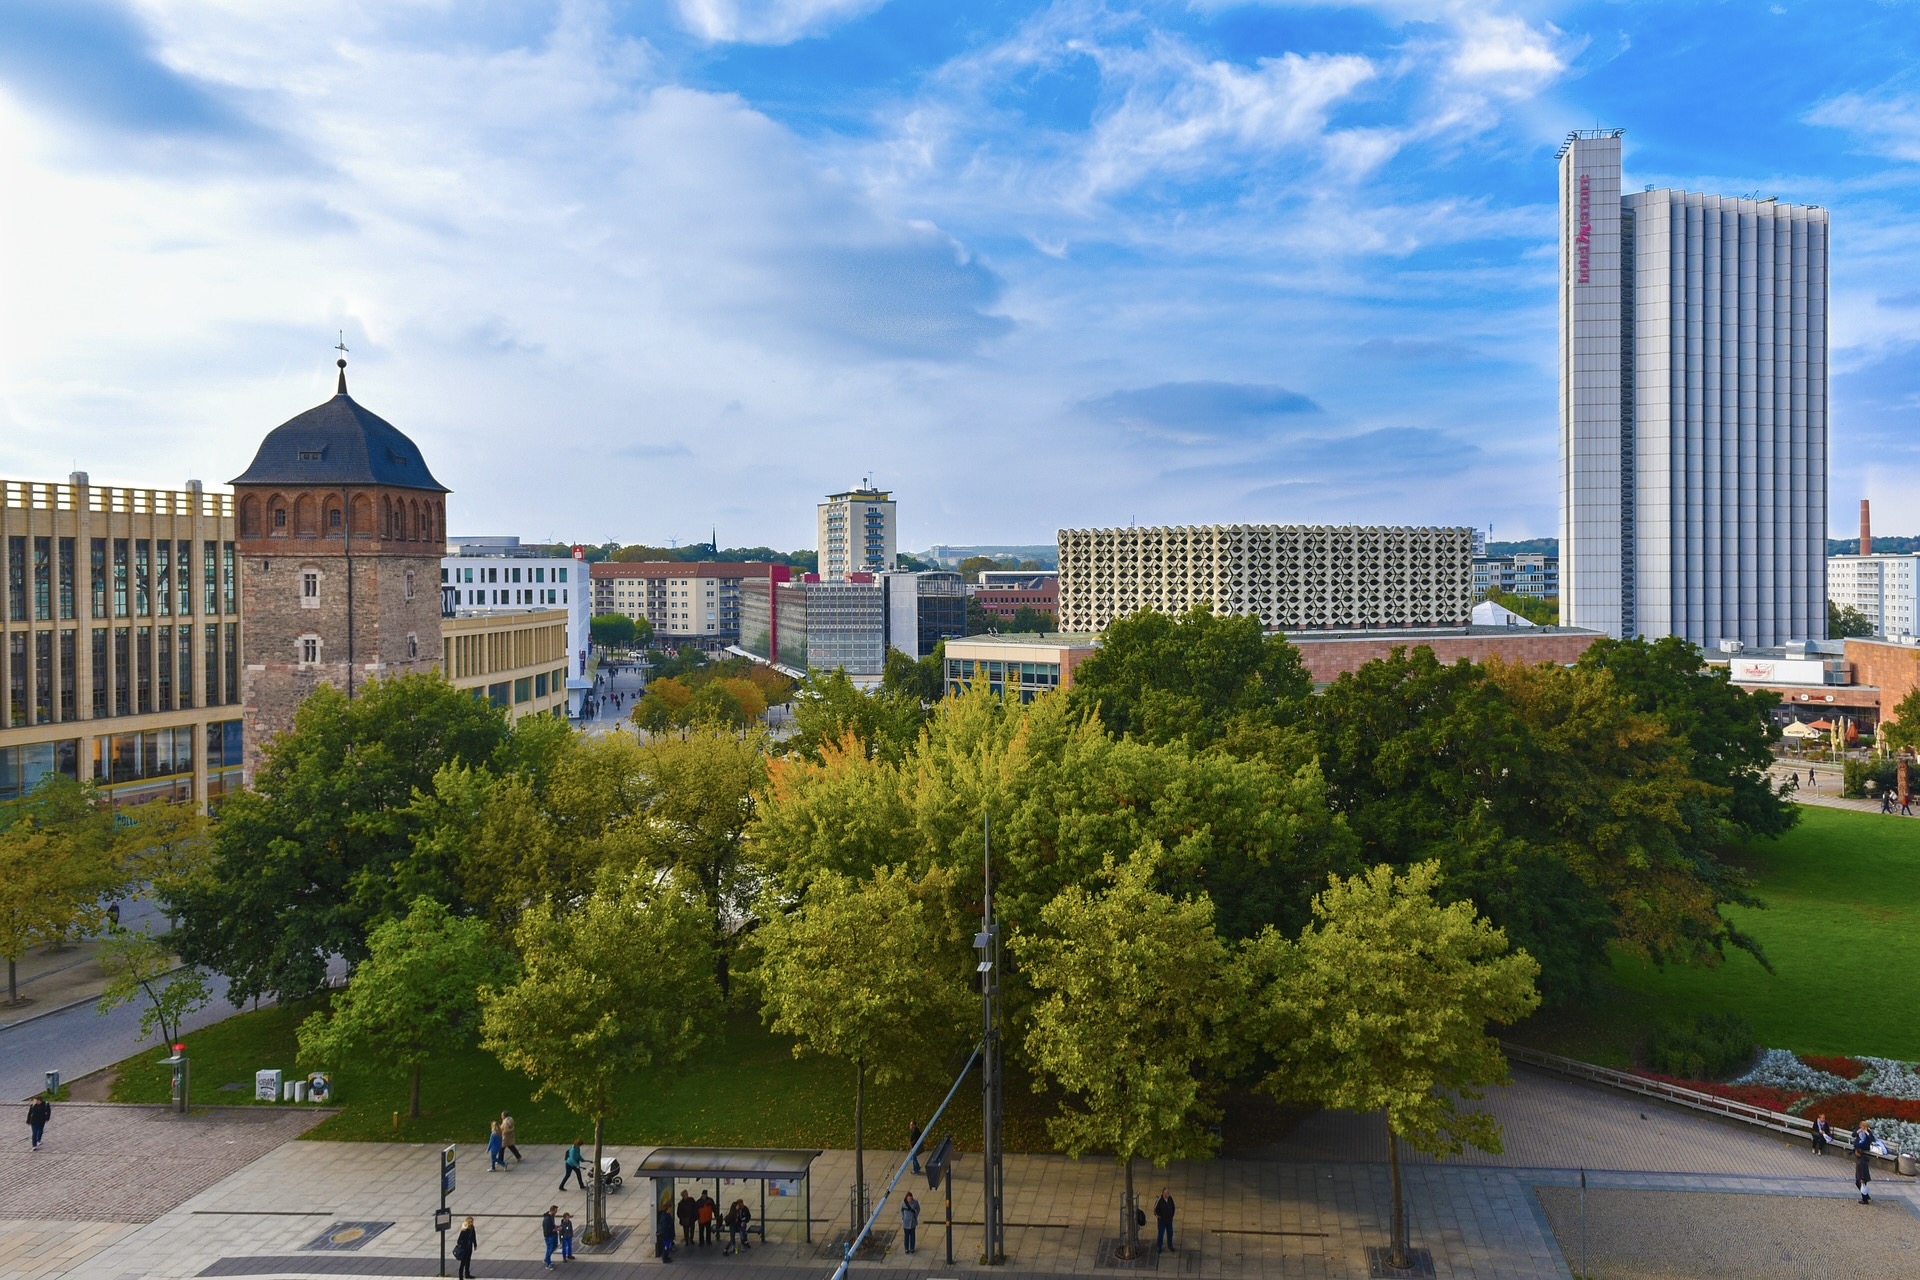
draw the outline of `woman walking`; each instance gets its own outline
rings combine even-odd
[[[460,1280],[474,1280],[471,1265],[477,1242],[477,1236],[473,1217],[469,1216],[464,1219],[463,1226],[457,1237],[453,1251],[459,1263],[458,1276]]]
[[[487,1147],[489,1158],[489,1173],[507,1166],[504,1157],[504,1144],[499,1122],[492,1122]]]
[[[1871,1181],[1871,1150],[1874,1136],[1863,1121],[1854,1133],[1852,1145],[1855,1153],[1855,1184],[1863,1204],[1870,1203],[1870,1193],[1868,1187]]]

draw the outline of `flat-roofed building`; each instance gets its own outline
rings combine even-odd
[[[62,483],[0,481],[0,561],[4,561],[5,597],[0,602],[0,801],[18,798],[49,772],[98,783],[108,802],[119,805],[163,797],[203,804],[240,785],[243,632],[232,498],[190,481],[182,490],[93,485],[82,471]]]
[[[995,696],[1014,690],[1023,702],[1072,685],[1074,670],[1097,650],[1098,638],[1091,634],[1010,634],[949,639],[944,647],[946,693],[963,693],[977,682],[984,682]]]
[[[1176,615],[1202,604],[1219,615],[1254,615],[1267,630],[1286,631],[1369,627],[1390,628],[1463,626],[1469,622],[1473,603],[1473,530],[1465,527],[1239,525],[1061,530],[1059,534],[1059,626],[1064,633],[1099,632],[1115,620],[1146,609]]]
[[[452,684],[480,695],[515,719],[536,714],[566,714],[568,709],[569,637],[567,617],[558,610],[454,610],[442,619],[445,675]]]
[[[741,586],[748,580],[786,579],[789,567],[758,562],[655,561],[651,562],[600,562],[589,566],[594,614],[620,613],[651,624],[658,642],[668,646],[689,644],[714,653],[741,640]]]

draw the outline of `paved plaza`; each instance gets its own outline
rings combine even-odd
[[[1920,1241],[1913,1183],[1883,1174],[1872,1206],[1856,1204],[1846,1162],[1719,1120],[1522,1068],[1514,1085],[1487,1100],[1506,1128],[1506,1152],[1444,1161],[1408,1154],[1405,1169],[1414,1243],[1432,1250],[1438,1276],[1493,1278],[1569,1277],[1566,1199],[1589,1170],[1589,1245],[1609,1276],[1800,1274],[1791,1270],[1686,1270],[1685,1255],[1743,1246],[1727,1256],[1762,1263],[1780,1251],[1741,1222],[1794,1223],[1803,1255],[1845,1257],[1847,1235],[1865,1230],[1898,1265]],[[437,1146],[285,1141],[316,1113],[227,1111],[180,1121],[153,1108],[62,1108],[46,1152],[7,1158],[0,1176],[0,1278],[225,1276],[433,1275]],[[1378,1120],[1325,1113],[1307,1118],[1280,1144],[1252,1158],[1186,1163],[1164,1172],[1137,1167],[1138,1186],[1150,1198],[1165,1184],[1178,1200],[1177,1252],[1146,1271],[1205,1280],[1367,1276],[1365,1248],[1385,1242],[1388,1177]],[[1100,1238],[1116,1234],[1120,1171],[1111,1160],[1018,1155],[1007,1160],[1008,1265],[998,1275],[1115,1275],[1097,1265]],[[454,1211],[477,1218],[479,1277],[542,1275],[538,1216],[552,1202],[581,1216],[582,1194],[558,1192],[561,1149],[528,1145],[524,1164],[490,1175],[479,1147],[462,1146]],[[832,1272],[828,1239],[845,1225],[852,1153],[829,1151],[813,1166],[813,1245],[781,1225],[743,1259],[692,1248],[678,1265],[740,1273],[736,1280],[797,1280]],[[925,1215],[917,1254],[901,1254],[896,1230],[884,1259],[856,1264],[853,1274],[879,1280],[927,1280],[978,1270],[979,1161],[962,1155],[955,1184],[956,1263],[946,1265],[940,1198],[912,1178]],[[570,1269],[614,1279],[652,1267],[648,1182],[631,1179],[610,1205],[621,1239],[610,1254],[584,1254]],[[1659,1242],[1635,1239],[1635,1204],[1658,1204]],[[310,1247],[345,1224],[358,1224],[363,1244],[343,1250]],[[869,1180],[883,1188],[899,1153],[868,1152]],[[614,1148],[629,1173],[648,1147]],[[880,1225],[897,1229],[897,1190]]]

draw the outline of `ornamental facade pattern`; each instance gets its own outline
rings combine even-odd
[[[1196,605],[1210,605],[1217,614],[1257,616],[1266,629],[1283,631],[1467,625],[1473,602],[1473,531],[1466,527],[1213,525],[1201,526],[1063,530],[1058,534],[1060,629],[1065,632],[1098,632],[1115,619],[1146,609],[1176,615]]]

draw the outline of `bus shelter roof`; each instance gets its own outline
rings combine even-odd
[[[786,1179],[807,1175],[813,1160],[822,1153],[818,1150],[743,1148],[658,1147],[642,1159],[634,1170],[635,1174],[690,1176],[716,1175],[737,1178]]]

